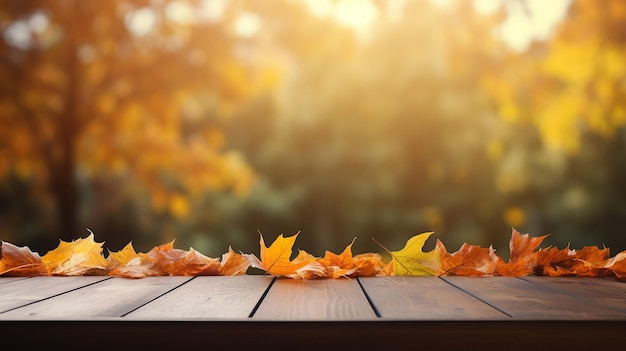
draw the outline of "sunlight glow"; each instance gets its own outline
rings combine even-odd
[[[377,10],[371,1],[357,0],[344,0],[337,3],[334,9],[334,15],[337,20],[359,31],[366,29],[369,25],[373,23],[377,16]]]
[[[201,3],[200,10],[198,16],[207,20],[211,22],[218,22],[222,17],[228,4],[228,0],[203,0]]]
[[[473,6],[476,11],[481,14],[489,15],[494,13],[502,6],[502,2],[499,0],[473,0],[472,3]]]
[[[167,4],[165,8],[165,13],[168,19],[174,22],[179,23],[188,23],[192,21],[194,17],[193,9],[187,4],[179,1],[175,1]]]
[[[156,23],[156,16],[153,10],[147,7],[145,7],[133,12],[126,16],[125,21],[128,28],[131,32],[137,36],[143,36],[149,33],[154,27]]]
[[[246,12],[239,15],[236,20],[234,24],[235,28],[235,32],[242,37],[252,37],[257,33],[261,26],[261,20],[259,16],[250,12]]]
[[[378,11],[371,0],[342,0],[334,2],[329,0],[307,0],[307,5],[312,13],[319,17],[331,17],[341,24],[350,27],[360,34],[364,34],[371,26],[378,16]]]
[[[526,9],[518,3],[510,2],[506,2],[508,17],[502,25],[500,29],[501,38],[513,49],[519,51],[523,51],[535,40],[542,40],[548,38],[554,27],[564,17],[571,0],[556,0],[550,1],[532,0],[528,0]]]
[[[43,12],[36,12],[27,19],[16,21],[14,22],[3,30],[4,41],[15,47],[26,50],[35,44],[33,40],[33,34],[43,34],[49,27],[49,19]]]

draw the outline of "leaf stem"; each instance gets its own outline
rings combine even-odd
[[[392,255],[393,255],[391,251],[389,250],[374,238],[372,236],[372,240],[375,242],[388,253]]]

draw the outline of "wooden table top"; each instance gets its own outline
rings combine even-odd
[[[451,349],[471,345],[485,349],[520,349],[534,345],[553,346],[561,350],[566,344],[571,349],[623,346],[626,341],[626,282],[608,278],[501,277],[380,277],[302,280],[256,275],[234,276],[174,276],[131,279],[99,276],[63,277],[0,277],[0,340],[26,340],[34,346],[39,340],[47,345],[55,340],[91,340],[98,335],[105,335],[108,340],[126,340],[125,344],[171,346],[200,341],[208,345],[248,345],[259,347],[269,339],[297,343],[304,347],[344,346],[400,347],[409,343],[447,346]]]

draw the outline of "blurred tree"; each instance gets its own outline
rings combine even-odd
[[[229,245],[248,253],[258,250],[258,230],[269,237],[303,231],[296,244],[317,255],[343,249],[356,236],[354,251],[381,251],[371,239],[372,235],[391,248],[402,246],[409,235],[432,230],[453,250],[464,242],[495,246],[505,257],[511,227],[535,234],[555,233],[546,242],[561,246],[570,241],[574,247],[603,243],[616,248],[626,247],[626,239],[619,231],[626,217],[626,157],[624,61],[624,4],[619,1],[574,1],[556,33],[522,51],[510,51],[500,35],[511,8],[524,8],[525,0],[504,1],[497,12],[479,12],[473,0],[425,1],[157,0],[107,2],[64,0],[54,2],[10,0],[0,3],[0,236],[33,246],[47,232],[48,246],[80,234],[79,226],[88,226],[114,250],[131,240],[142,250],[176,237],[177,243],[217,256]]]
[[[356,235],[355,251],[381,251],[370,237],[381,239],[391,247],[403,245],[408,235],[434,229],[452,247],[465,241],[506,245],[511,226],[500,216],[507,200],[498,196],[492,176],[497,166],[489,156],[487,145],[504,125],[488,107],[486,94],[477,87],[491,63],[499,59],[500,44],[488,34],[498,18],[489,19],[475,16],[469,1],[455,11],[448,11],[428,2],[408,2],[394,15],[386,13],[393,2],[380,2],[380,16],[371,31],[362,36],[328,16],[318,16],[308,13],[303,3],[288,1],[266,1],[255,10],[264,21],[263,37],[267,39],[256,47],[267,58],[267,50],[284,60],[285,79],[274,95],[261,99],[229,120],[225,129],[233,146],[244,151],[261,177],[244,206],[217,206],[221,214],[211,225],[243,250],[250,249],[237,233],[252,233],[258,229],[269,235],[302,231],[297,244],[321,256],[325,250],[342,250]],[[442,23],[457,23],[463,30],[438,25]]]
[[[213,189],[231,189],[240,194],[245,194],[254,175],[240,154],[225,149],[225,136],[217,126],[220,119],[228,116],[235,104],[251,95],[257,89],[253,68],[246,65],[238,55],[235,45],[237,35],[232,26],[233,14],[220,2],[192,1],[56,1],[18,0],[0,2],[0,179],[6,187],[3,194],[12,201],[30,197],[51,209],[52,216],[36,215],[17,206],[2,214],[3,227],[1,235],[9,238],[17,223],[31,222],[38,229],[32,238],[17,240],[36,247],[45,241],[71,240],[86,233],[85,227],[89,226],[103,239],[111,240],[120,247],[128,241],[129,233],[114,233],[105,229],[111,213],[123,214],[124,201],[170,218],[179,219],[189,215],[196,201]],[[52,223],[56,229],[48,230],[48,237],[42,237],[46,223]],[[13,189],[23,183],[25,193],[17,195]]]
[[[534,42],[526,52],[513,51],[485,77],[483,87],[493,96],[500,118],[509,125],[501,140],[502,158],[496,180],[500,192],[527,210],[527,230],[535,232],[553,232],[562,247],[570,241],[573,247],[605,244],[619,251],[626,247],[626,238],[621,231],[626,217],[626,189],[620,179],[626,177],[626,45],[626,3],[618,0],[614,1],[572,0],[565,17],[548,39]]]

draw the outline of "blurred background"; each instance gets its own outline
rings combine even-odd
[[[259,253],[259,231],[269,244],[280,234],[287,236],[300,232],[295,247],[321,257],[326,250],[339,253],[356,237],[353,253],[384,252],[372,237],[391,250],[399,250],[412,235],[432,230],[452,253],[464,243],[493,247],[506,259],[512,228],[534,236],[552,234],[543,245],[578,248],[588,245],[610,247],[612,256],[626,248],[626,59],[626,2],[621,0],[475,0],[248,0],[118,0],[1,0],[0,5],[0,239],[45,254],[60,242],[88,236],[88,227],[107,250],[117,251],[130,242],[142,253],[173,239],[175,248],[193,248],[214,258],[229,250]]]

